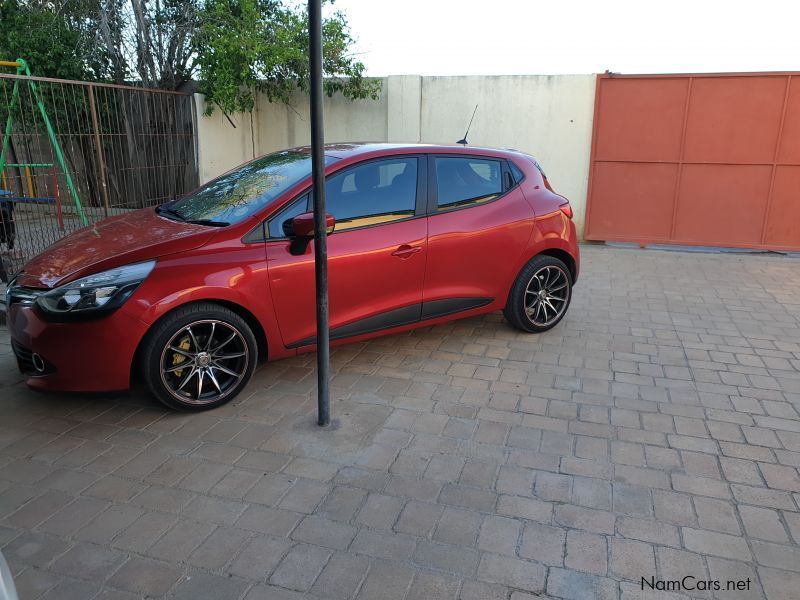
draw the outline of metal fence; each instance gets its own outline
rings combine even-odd
[[[10,128],[0,178],[0,264],[10,275],[19,271],[26,261],[63,236],[85,225],[132,210],[157,205],[193,189],[198,183],[196,151],[196,116],[192,94],[114,85],[0,74],[0,148],[10,114]],[[54,136],[48,134],[47,119],[51,123]]]

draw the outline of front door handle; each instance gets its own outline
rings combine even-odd
[[[392,251],[392,256],[404,259],[409,258],[422,250],[422,246],[413,246],[406,244],[399,246],[393,253]]]

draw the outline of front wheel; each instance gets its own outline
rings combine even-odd
[[[507,320],[516,328],[526,332],[535,333],[547,331],[556,325],[563,317],[571,301],[572,279],[569,269],[560,259],[546,255],[539,255],[533,259],[523,268],[512,286],[504,313]]]
[[[244,388],[252,376],[257,360],[257,344],[252,331],[244,319],[227,308],[212,303],[199,303],[177,309],[158,322],[148,334],[143,346],[141,365],[144,378],[153,394],[163,403],[174,410],[199,411],[217,407],[231,400]]]

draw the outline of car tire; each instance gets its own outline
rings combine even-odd
[[[568,267],[559,259],[546,255],[538,255],[525,265],[513,283],[504,311],[504,315],[511,325],[520,330],[531,333],[540,333],[548,330],[557,325],[566,313],[572,297],[572,276]]]
[[[143,342],[140,365],[143,377],[152,393],[165,405],[176,410],[194,412],[212,409],[229,402],[246,386],[253,374],[257,361],[258,346],[251,328],[243,318],[226,307],[211,303],[202,302],[181,307],[168,314],[155,324],[147,334]]]

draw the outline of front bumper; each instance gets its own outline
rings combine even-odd
[[[12,304],[7,307],[7,319],[13,348],[18,364],[30,387],[43,390],[82,392],[99,392],[129,389],[131,369],[136,349],[147,328],[144,323],[120,310],[99,319],[73,322],[50,322],[44,318],[35,306]]]

